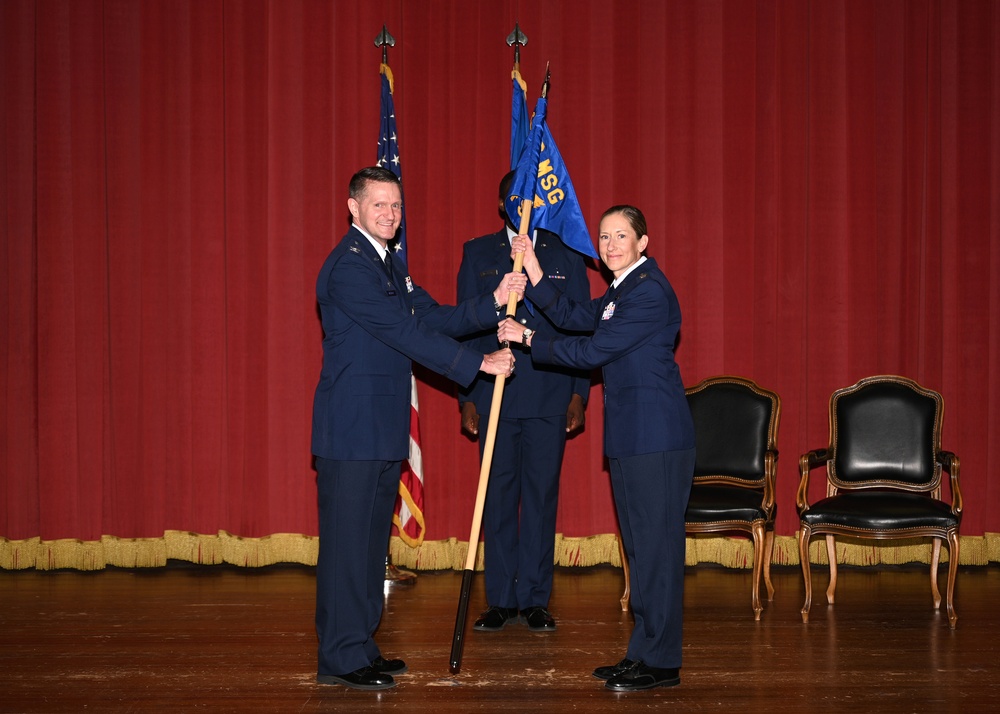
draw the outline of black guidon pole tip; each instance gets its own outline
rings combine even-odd
[[[473,569],[464,570],[459,602],[455,625],[450,660],[450,669],[455,674],[460,670],[464,640],[464,636],[473,575]]]

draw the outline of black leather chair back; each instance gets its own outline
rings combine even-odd
[[[935,486],[940,481],[940,469],[936,466],[935,455],[940,437],[938,432],[940,400],[931,394],[918,391],[909,385],[892,381],[865,383],[856,389],[842,390],[832,402],[834,432],[832,440],[835,450],[831,478],[841,486],[894,486],[906,488]]]
[[[763,481],[765,452],[769,446],[769,430],[774,411],[771,397],[757,393],[743,383],[715,382],[700,390],[688,392],[687,397],[695,426],[696,446],[695,477],[724,474],[731,477],[755,481]]]

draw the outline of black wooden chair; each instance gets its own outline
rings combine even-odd
[[[872,376],[833,393],[829,403],[830,446],[805,453],[799,460],[800,480],[796,500],[800,517],[799,550],[805,587],[805,600],[801,613],[804,624],[808,622],[812,593],[808,545],[814,535],[825,535],[830,568],[827,602],[832,605],[837,582],[835,536],[877,540],[933,538],[930,574],[934,608],[940,607],[941,597],[937,582],[941,543],[947,540],[949,556],[946,608],[951,629],[957,622],[953,599],[959,556],[959,529],[963,504],[959,484],[960,461],[955,454],[940,449],[944,403],[941,395],[901,376]],[[828,496],[811,504],[807,501],[810,471],[821,466],[826,470]],[[942,471],[949,472],[951,503],[941,500]]]
[[[720,376],[707,379],[685,390],[695,426],[696,454],[694,481],[685,517],[686,532],[698,534],[746,533],[753,541],[752,589],[751,598],[755,619],[759,620],[763,607],[760,600],[761,575],[766,586],[769,600],[773,598],[774,589],[770,577],[770,567],[774,543],[775,493],[776,466],[778,457],[776,438],[780,414],[780,399],[775,392],[762,388],[751,380],[735,376]],[[628,566],[625,554],[620,552],[625,572],[626,590],[621,599],[623,610],[628,608]]]

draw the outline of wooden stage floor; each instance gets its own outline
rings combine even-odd
[[[775,601],[766,604],[760,623],[753,620],[749,596],[750,572],[701,565],[687,570],[685,602],[685,658],[680,687],[614,695],[590,675],[593,668],[622,658],[632,621],[620,608],[621,571],[613,568],[557,569],[551,609],[560,624],[556,633],[536,634],[517,624],[497,633],[473,633],[470,622],[483,606],[482,573],[476,573],[461,671],[450,673],[448,663],[461,577],[459,573],[420,573],[415,584],[387,586],[386,610],[378,637],[384,656],[405,658],[410,668],[394,689],[373,693],[315,684],[314,570],[304,566],[275,566],[259,569],[175,564],[159,569],[78,572],[0,571],[0,712],[433,712],[437,714],[480,712],[629,712],[669,706],[680,712],[1000,712],[1000,567],[963,567],[957,584],[958,627],[951,632],[944,612],[932,610],[926,566],[879,569],[841,568],[835,607],[825,604],[826,571],[814,568],[814,604],[808,626],[799,616],[803,591],[799,569],[775,568]]]

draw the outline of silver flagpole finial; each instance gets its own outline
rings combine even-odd
[[[514,46],[515,50],[514,63],[519,65],[520,59],[520,48],[528,43],[528,37],[520,30],[519,23],[516,23],[514,30],[510,33],[506,39],[506,43],[510,46]]]
[[[374,43],[376,47],[382,47],[382,60],[383,64],[387,64],[387,48],[395,46],[395,39],[388,31],[384,24],[381,32],[376,37]]]

